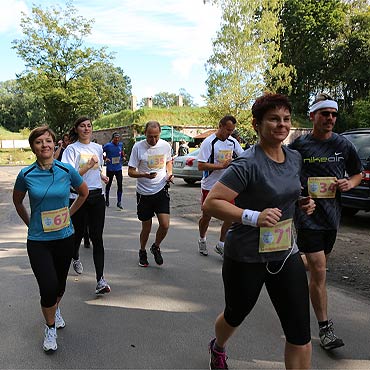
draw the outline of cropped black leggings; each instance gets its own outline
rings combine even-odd
[[[79,209],[72,217],[72,222],[75,229],[75,246],[73,256],[74,260],[79,258],[79,252],[80,244],[85,233],[85,226],[88,225],[89,234],[93,247],[93,259],[95,267],[97,280],[98,282],[103,275],[104,267],[104,255],[103,234],[105,218],[105,202],[103,194],[93,195],[90,194],[87,199]],[[74,201],[70,199],[70,204]]]
[[[47,308],[54,306],[57,302],[57,297],[62,297],[65,291],[67,277],[72,257],[74,246],[74,235],[64,239],[49,241],[39,241],[27,240],[27,250],[31,266],[39,286],[39,290],[41,298],[41,306]]]
[[[235,327],[239,326],[255,305],[264,284],[280,320],[287,341],[292,344],[297,345],[305,345],[311,340],[310,329],[309,302],[309,295],[307,278],[304,265],[298,252],[288,258],[281,271],[274,275],[270,274],[266,269],[266,263],[250,263],[238,262],[226,257],[224,259],[222,273],[224,285],[226,306],[224,312],[224,316],[226,321],[230,326]],[[269,271],[277,271],[283,262],[269,263]]]

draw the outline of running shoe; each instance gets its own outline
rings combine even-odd
[[[117,206],[119,209],[123,210],[123,208],[120,201],[119,203],[118,201]]]
[[[139,266],[143,267],[147,267],[149,264],[147,257],[147,253],[146,250],[141,250],[140,248],[139,253]]]
[[[222,258],[224,254],[224,247],[218,243],[217,243],[215,247],[214,248],[215,252],[221,256]]]
[[[45,352],[52,351],[56,351],[57,349],[57,341],[56,343],[57,335],[56,328],[54,327],[51,328],[46,325],[45,326],[44,338],[43,345],[43,349]]]
[[[78,274],[82,274],[83,270],[83,266],[80,260],[81,259],[74,260],[76,259],[72,259],[72,263],[74,271]]]
[[[60,329],[65,327],[65,322],[62,316],[61,317],[60,309],[58,306],[55,315],[55,325],[56,329]]]
[[[207,248],[206,241],[204,241],[198,240],[198,250],[200,254],[204,256],[208,256],[208,252]]]
[[[327,325],[323,327],[321,327],[319,332],[320,342],[321,347],[325,349],[326,350],[330,350],[344,346],[343,340],[337,337],[334,333],[333,322],[329,320]]]
[[[208,348],[210,354],[210,358],[209,369],[228,369],[228,366],[226,361],[227,357],[225,352],[219,352],[214,349],[214,344],[216,340],[216,338],[215,338],[210,341]]]
[[[108,293],[112,290],[111,289],[107,282],[105,280],[103,276],[102,276],[97,284],[95,292],[98,295]]]
[[[159,246],[158,248],[153,242],[153,244],[150,248],[151,253],[154,255],[155,262],[159,265],[162,265],[163,263],[163,259],[160,250]]]

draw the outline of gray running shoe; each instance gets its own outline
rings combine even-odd
[[[207,244],[206,246],[206,241],[204,241],[198,240],[198,250],[201,255],[206,256],[208,255]]]
[[[56,329],[60,329],[65,327],[65,322],[62,316],[61,317],[60,309],[58,306],[56,311],[55,318],[55,325]]]
[[[45,326],[44,338],[43,345],[43,349],[45,352],[52,351],[56,351],[57,349],[57,341],[56,343],[57,336],[56,329],[55,327],[51,328],[49,328],[46,324]]]
[[[224,247],[220,245],[219,244],[218,242],[214,248],[215,252],[221,256],[222,258],[224,254]]]
[[[334,333],[333,323],[330,319],[327,325],[321,328],[320,328],[319,332],[320,342],[321,347],[325,349],[326,350],[330,350],[344,346],[343,340],[337,337]]]
[[[82,274],[83,270],[83,266],[80,260],[80,259],[75,260],[73,259],[72,258],[72,263],[74,271],[78,274]]]
[[[112,290],[111,289],[107,282],[105,280],[103,276],[102,276],[97,284],[95,293],[98,295],[108,293]]]

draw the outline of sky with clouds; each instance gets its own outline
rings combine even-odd
[[[107,46],[108,50],[115,53],[114,64],[122,68],[131,79],[133,93],[139,101],[143,98],[164,91],[177,94],[180,88],[185,88],[188,93],[193,96],[196,103],[203,105],[201,95],[206,93],[206,75],[204,65],[212,52],[212,42],[220,25],[220,10],[208,3],[205,5],[202,0],[74,0],[73,4],[81,15],[87,19],[94,19],[92,33],[86,41],[96,48]],[[0,81],[16,78],[15,74],[21,72],[24,68],[23,62],[11,47],[12,40],[22,37],[20,25],[21,12],[29,13],[33,4],[45,8],[52,5],[65,3],[54,0],[8,0],[0,13],[0,48],[1,58]]]

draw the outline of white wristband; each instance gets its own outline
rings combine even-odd
[[[246,208],[243,212],[241,220],[243,225],[247,225],[257,227],[257,223],[260,212],[247,209]]]

